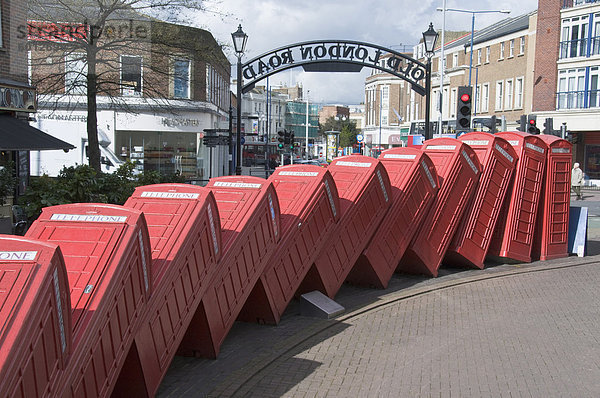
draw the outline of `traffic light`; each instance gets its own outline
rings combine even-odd
[[[458,95],[457,118],[457,130],[468,131],[470,130],[471,123],[472,105],[472,88],[469,86],[458,86]]]
[[[527,132],[527,115],[521,115],[519,121],[517,121],[520,125],[519,131],[523,132]]]
[[[544,124],[544,134],[551,135],[555,134],[554,133],[553,128],[553,118],[546,118]]]
[[[537,116],[535,115],[529,115],[527,120],[528,122],[527,132],[531,134],[539,134],[540,132],[536,125]]]
[[[277,132],[278,136],[278,149],[284,149],[287,132],[285,130],[281,130]]]
[[[290,133],[289,134],[289,139],[287,143],[289,145],[289,149],[292,150],[294,149],[294,142],[295,136],[293,132],[292,132]]]

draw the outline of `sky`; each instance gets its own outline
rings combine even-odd
[[[436,31],[440,31],[443,24],[443,13],[435,9],[443,6],[443,0],[219,0],[207,0],[206,5],[212,11],[195,15],[194,25],[210,31],[218,42],[229,46],[225,50],[227,57],[233,65],[231,76],[235,76],[235,65],[237,61],[232,48],[231,34],[241,24],[248,38],[243,62],[279,47],[310,40],[331,39],[355,40],[379,45],[401,51],[403,46],[408,46],[411,52],[413,45],[418,43],[431,21]],[[372,71],[366,67],[359,73],[306,73],[300,67],[273,75],[269,80],[271,85],[294,85],[300,82],[312,103],[357,105],[364,101],[364,78]],[[524,14],[537,9],[537,0],[446,0],[446,7],[469,10],[510,10],[511,14],[477,14],[475,18],[475,31],[502,19]],[[472,14],[447,11],[445,25],[446,30],[470,30]]]

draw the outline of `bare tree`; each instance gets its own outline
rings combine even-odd
[[[69,103],[76,98],[87,103],[87,130],[89,163],[96,171],[101,171],[97,124],[98,96],[105,96],[114,105],[127,109],[131,103],[121,95],[125,93],[141,94],[142,82],[144,87],[144,99],[158,106],[166,106],[164,88],[164,77],[174,72],[166,57],[174,52],[187,51],[188,55],[204,51],[204,56],[213,56],[223,58],[223,54],[207,54],[207,49],[215,46],[200,47],[191,40],[182,42],[180,37],[174,37],[169,25],[178,29],[186,28],[159,21],[156,16],[170,22],[182,22],[195,11],[205,12],[204,0],[30,0],[27,31],[33,72],[32,82],[38,89],[40,101],[53,101],[55,107]],[[123,53],[144,55],[144,70],[152,69],[155,73],[144,76],[144,81],[134,73],[137,66],[135,57],[121,58]],[[149,54],[153,59],[147,60]]]

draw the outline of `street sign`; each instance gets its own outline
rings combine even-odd
[[[361,134],[357,134],[356,136],[357,142],[362,142],[364,140],[364,136]]]

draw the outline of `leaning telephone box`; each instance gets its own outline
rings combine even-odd
[[[423,151],[430,157],[434,164],[440,180],[440,188],[428,214],[413,238],[400,263],[400,271],[437,276],[440,264],[470,200],[480,175],[480,164],[474,151],[467,145],[457,139],[449,138],[438,138],[425,141]]]
[[[63,254],[69,281],[72,312],[73,351],[62,377],[59,388],[51,395],[63,397],[73,397],[110,396],[130,348],[142,317],[145,313],[152,286],[152,276],[149,269],[151,260],[150,246],[145,219],[141,212],[116,205],[98,204],[70,204],[44,208],[41,214],[27,232],[27,237],[47,241],[59,246]]]
[[[547,145],[539,136],[520,132],[502,132],[496,134],[507,140],[513,147],[519,158],[509,192],[501,210],[499,219],[503,221],[497,223],[487,256],[494,260],[510,259],[523,262],[530,262],[534,231],[546,161]]]
[[[539,138],[543,140],[548,146],[545,177],[543,181],[532,251],[532,257],[536,259],[547,260],[568,256],[568,234],[570,199],[570,187],[572,152],[572,146],[568,141],[552,135],[540,135]]]
[[[320,250],[326,243],[339,218],[340,205],[335,183],[329,171],[325,168],[312,165],[291,165],[277,168],[268,181],[272,183],[277,193],[281,214],[281,241],[267,262],[267,266],[255,286],[240,315],[239,320],[273,324],[278,323],[283,312],[290,302]]]
[[[482,167],[482,172],[475,193],[467,206],[467,210],[452,240],[444,259],[444,264],[472,267],[484,269],[484,261],[498,218],[501,209],[509,187],[518,158],[510,143],[498,136],[480,132],[473,132],[462,135],[459,140],[468,145],[474,150]]]
[[[385,217],[358,260],[347,279],[351,283],[382,288],[387,287],[388,283],[414,234],[429,210],[439,188],[437,173],[431,159],[420,149],[404,147],[389,149],[383,152],[378,159],[382,162],[389,176],[391,185],[391,205]]]
[[[71,350],[71,311],[69,289],[66,270],[60,250],[56,245],[15,236],[0,235],[0,317],[2,324],[0,331],[0,397],[32,397],[51,396],[52,384],[58,382],[59,376],[64,369]]]
[[[152,265],[150,270],[153,282],[153,293],[129,354],[129,364],[123,368],[114,395],[154,396],[163,378],[166,373],[202,297],[207,289],[207,284],[217,270],[216,265],[221,253],[221,229],[214,195],[209,189],[188,184],[157,184],[137,188],[124,206],[142,211],[147,221],[152,251]]]
[[[277,194],[271,183],[262,178],[247,176],[226,176],[211,179],[206,187],[212,191],[216,200],[221,224],[222,248],[221,258],[217,265],[217,271],[207,283],[208,287],[180,346],[179,354],[216,358],[220,347],[235,321],[259,278],[264,271],[268,259],[276,248],[280,237],[280,214]]]
[[[317,256],[313,265],[299,289],[299,294],[318,289],[332,299],[343,284],[355,263],[382,221],[391,203],[391,187],[387,173],[382,163],[375,159],[360,155],[350,155],[335,159],[328,168],[335,181],[340,200],[340,219],[331,235]]]

